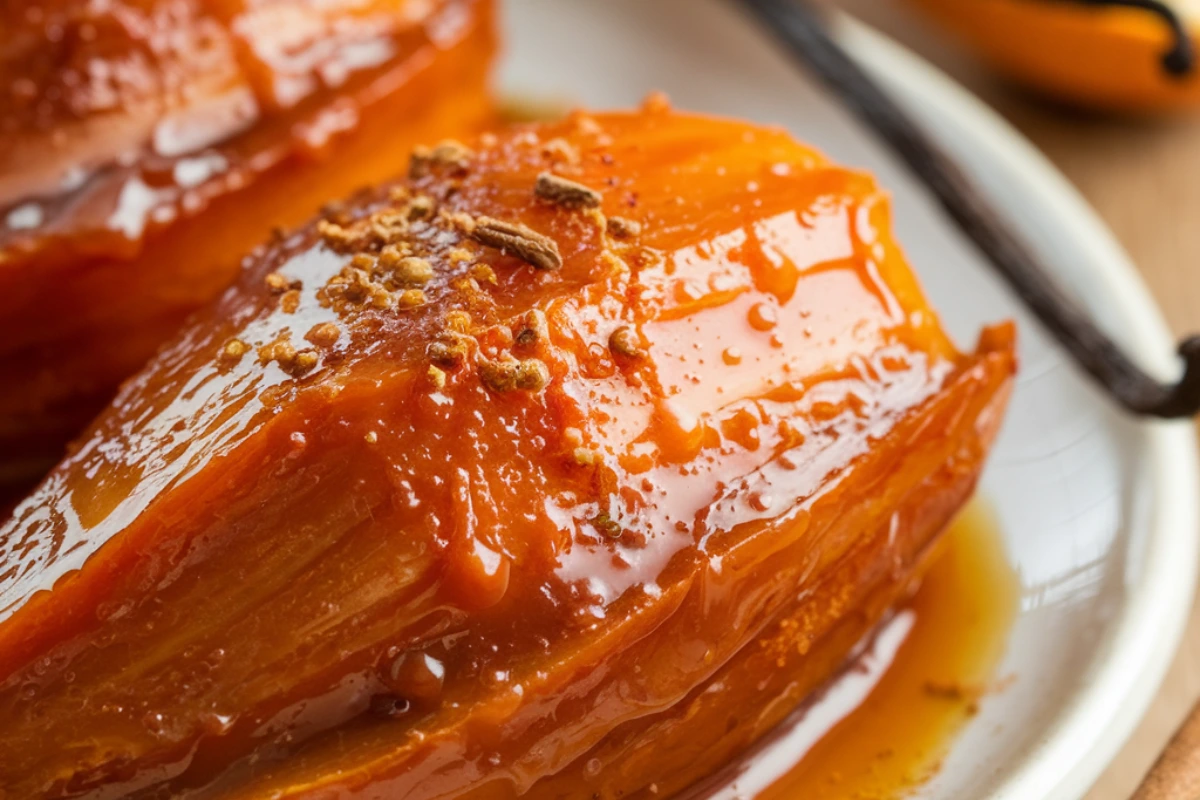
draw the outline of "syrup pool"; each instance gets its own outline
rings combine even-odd
[[[710,800],[847,800],[897,800],[906,796],[935,773],[958,732],[984,703],[992,702],[1012,676],[996,674],[1017,609],[1019,583],[1005,555],[1000,532],[986,505],[977,500],[966,508],[948,530],[919,589],[864,645],[854,663],[824,689],[818,698],[793,714],[764,742],[705,790],[690,796]]]

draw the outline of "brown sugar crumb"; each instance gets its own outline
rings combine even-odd
[[[640,235],[642,231],[642,227],[639,222],[623,217],[615,216],[608,218],[608,229],[615,238],[622,239],[627,239],[634,238]]]
[[[434,365],[430,365],[427,372],[427,377],[436,389],[440,390],[446,387],[447,376],[445,371]]]
[[[474,256],[469,250],[460,247],[450,251],[447,256],[451,264],[455,265],[473,260]]]
[[[480,217],[475,220],[474,230],[470,234],[474,239],[482,244],[512,253],[533,266],[545,270],[554,270],[562,267],[562,258],[555,241],[534,231],[523,224],[503,221],[488,217]]]
[[[340,328],[332,322],[318,323],[310,329],[304,338],[311,343],[319,347],[326,348],[332,346],[340,337]]]
[[[560,136],[543,143],[542,152],[545,155],[572,165],[580,163],[581,158],[578,149]]]
[[[456,369],[464,362],[469,352],[467,337],[446,332],[428,346],[427,355],[434,364],[445,369]]]
[[[571,115],[571,122],[575,130],[579,133],[586,135],[597,135],[602,133],[602,129],[595,119],[583,112],[577,112]]]
[[[548,328],[546,316],[541,310],[534,309],[524,314],[514,326],[512,330],[515,344],[520,347],[532,347],[548,339]]]
[[[611,274],[622,274],[629,271],[629,264],[609,250],[603,250],[599,256],[599,261],[608,269]]]
[[[406,185],[395,185],[388,189],[388,198],[391,202],[399,204],[407,202],[411,197],[411,191]]]
[[[269,291],[276,294],[281,294],[290,290],[297,290],[302,288],[302,281],[290,279],[283,275],[277,272],[272,272],[265,277],[265,283]]]
[[[671,109],[671,103],[669,98],[664,92],[658,91],[653,91],[648,94],[643,101],[642,106],[642,110],[651,113],[668,113]]]
[[[583,447],[578,447],[573,450],[572,456],[575,462],[582,466],[594,466],[600,463],[601,459],[599,454],[594,450]]]
[[[315,350],[309,349],[305,349],[297,352],[295,357],[289,364],[280,363],[281,368],[286,372],[294,377],[299,377],[306,374],[316,367],[319,362],[319,357]]]
[[[402,309],[411,309],[425,304],[426,300],[425,293],[419,289],[409,289],[400,293],[397,302],[398,307]]]
[[[641,346],[637,333],[629,326],[621,326],[613,331],[609,339],[609,347],[612,352],[631,359],[640,359],[645,358],[647,354]]]
[[[306,374],[316,367],[319,361],[319,357],[315,350],[311,349],[298,350],[287,341],[278,340],[259,348],[258,355],[261,362],[268,363],[272,361],[276,362],[283,371],[294,377],[300,377]]]
[[[364,441],[369,444],[374,444],[378,442],[378,434],[374,431],[368,431],[364,436]]]
[[[351,229],[330,221],[323,219],[317,222],[317,232],[328,247],[339,252],[345,252],[358,248],[361,236]]]
[[[468,312],[461,310],[454,310],[447,313],[445,317],[445,325],[447,330],[455,333],[464,334],[469,333],[473,322],[471,316]]]
[[[537,359],[517,360],[510,356],[497,360],[481,360],[478,365],[481,379],[485,385],[494,392],[501,393],[517,390],[528,391],[540,391],[549,383],[550,375],[549,370],[545,363]]]
[[[372,275],[365,269],[349,265],[342,269],[340,273],[329,280],[326,287],[333,292],[340,292],[342,298],[351,303],[358,304],[370,303],[374,307],[384,309],[389,308],[392,302],[390,294],[385,287],[373,280]]]
[[[583,208],[598,208],[602,201],[602,196],[596,191],[584,185],[553,174],[549,172],[542,172],[537,177],[534,191],[536,196],[541,199],[566,208],[576,209]]]
[[[439,211],[439,216],[449,225],[466,235],[471,236],[476,228],[476,222],[475,218],[463,212],[448,212],[443,209]]]
[[[498,282],[497,275],[490,265],[482,264],[474,264],[470,270],[470,276],[475,279],[478,283],[486,283],[495,286]]]
[[[410,285],[422,285],[430,281],[434,276],[434,270],[430,262],[422,258],[410,256],[400,256],[398,251],[389,252],[385,250],[380,257],[380,265],[391,270],[393,278],[399,283]]]
[[[452,140],[445,140],[432,149],[425,147],[419,147],[415,148],[410,159],[409,176],[413,178],[419,178],[427,176],[433,167],[450,167],[457,171],[465,171],[469,165],[469,160],[475,154],[468,148],[459,142]]]
[[[237,362],[249,351],[249,347],[244,341],[235,338],[228,341],[220,351],[220,358],[225,361],[232,362]]]
[[[583,443],[583,435],[581,430],[575,427],[565,427],[562,432],[564,440],[568,446],[573,448],[580,447]]]
[[[369,225],[371,236],[380,243],[386,245],[394,244],[406,236],[409,228],[409,215],[400,212],[384,211],[372,215],[369,221]]]
[[[432,216],[435,208],[435,203],[432,197],[425,195],[420,195],[411,199],[406,206],[405,212],[409,220],[425,219]]]
[[[321,207],[320,212],[324,217],[332,222],[343,225],[348,223],[350,219],[348,206],[343,201],[333,201],[325,204]]]
[[[297,290],[292,289],[286,292],[280,297],[280,308],[284,313],[291,314],[295,313],[299,306],[301,298],[301,293]]]

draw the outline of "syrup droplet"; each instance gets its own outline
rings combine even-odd
[[[755,329],[761,331],[768,331],[774,328],[778,322],[778,318],[777,311],[772,304],[761,302],[754,305],[750,310],[748,316],[749,324]]]

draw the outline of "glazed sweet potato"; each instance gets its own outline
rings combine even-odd
[[[1015,372],[1011,327],[988,328],[975,354],[961,355],[946,338],[890,235],[888,204],[870,177],[833,166],[780,131],[678,114],[653,100],[641,112],[589,115],[417,151],[407,181],[369,194],[255,254],[241,280],[139,373],[0,533],[0,783],[12,797],[367,798],[662,797],[703,777],[744,748],[837,669],[853,645],[918,577],[923,556],[973,488]]]
[[[402,172],[412,146],[442,132],[477,131],[489,112],[485,82],[493,45],[492,0],[115,0],[111,2],[11,0],[0,5],[0,220],[0,439],[0,486],[39,477],[63,454],[63,447],[112,397],[119,382],[140,367],[193,310],[210,301],[234,280],[242,257],[280,225],[294,226],[313,216],[324,202]]]

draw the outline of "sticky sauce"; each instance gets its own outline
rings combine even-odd
[[[918,591],[878,631],[851,668],[829,686],[816,701],[795,713],[716,787],[690,797],[771,800],[802,797],[806,800],[899,800],[935,774],[957,734],[984,703],[995,702],[1007,679],[996,673],[1017,608],[1018,581],[1005,556],[998,526],[985,503],[976,499],[952,525]]]

